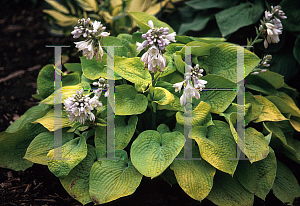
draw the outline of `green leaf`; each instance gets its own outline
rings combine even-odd
[[[198,104],[198,106],[192,110],[192,122],[191,122],[193,126],[203,126],[206,122],[207,124],[207,118],[210,113],[209,110],[210,112],[211,107],[206,103],[202,101]],[[177,123],[178,123],[182,125],[184,124],[184,112],[179,111],[176,113],[176,117]]]
[[[68,16],[61,13],[55,10],[51,10],[45,9],[42,11],[47,14],[56,20],[56,24],[57,24],[62,27],[72,26],[76,25],[78,18],[73,16]]]
[[[275,179],[277,167],[275,154],[271,147],[270,148],[270,152],[266,158],[260,161],[251,164],[250,162],[246,161],[240,161],[239,163],[235,174],[240,183],[248,190],[252,193],[264,200],[271,189],[273,185]]]
[[[120,47],[115,47],[114,50],[114,55],[122,57],[122,56],[127,57],[127,54],[128,50],[126,46],[124,46],[124,44],[122,40],[116,37],[110,36],[103,38],[103,44],[104,48],[106,46],[118,46]]]
[[[39,95],[44,99],[46,98],[54,92],[54,69],[53,65],[49,65],[51,64],[44,66],[39,73],[37,80],[37,87]]]
[[[245,87],[262,93],[267,95],[272,94],[278,95],[278,93],[274,86],[266,80],[257,75],[250,75],[245,78]]]
[[[95,57],[91,60],[86,59],[86,56],[80,57],[82,69],[84,76],[88,78],[93,80],[98,79],[101,77],[107,79],[107,55],[105,52],[103,55],[102,62],[99,61],[99,59],[97,62]],[[115,72],[114,74],[114,78],[115,80],[122,79],[122,77]]]
[[[225,111],[236,97],[236,91],[234,90],[205,90],[205,88],[215,89],[219,89],[226,88],[232,89],[236,88],[236,84],[225,78],[220,76],[210,74],[200,78],[207,81],[207,83],[204,88],[202,92],[200,92],[201,95],[199,100],[197,100],[193,99],[193,105],[197,105],[198,102],[203,101],[210,105],[212,107],[211,108],[210,112],[218,114]]]
[[[282,20],[282,23],[285,30],[292,32],[295,34],[300,34],[297,32],[300,32],[300,27],[298,23],[300,20],[299,12],[300,6],[300,2],[296,0],[283,0],[280,4],[281,7],[287,17],[287,19]]]
[[[213,187],[210,193],[207,198],[208,199],[214,203],[214,204],[224,206],[249,206],[253,205],[254,201],[254,194],[253,194],[243,187],[243,185],[237,180],[236,176],[231,177],[230,175],[221,172],[217,172],[214,178],[214,182]]]
[[[180,73],[185,74],[185,63],[182,58],[183,53],[179,52],[181,51],[176,51],[174,55],[174,61],[176,68]]]
[[[260,18],[264,10],[264,6],[263,1],[257,0],[253,4],[249,2],[245,3],[242,3],[236,6],[232,7],[231,7],[216,14],[216,20],[223,37],[236,31],[240,28],[246,26],[256,23]]]
[[[38,164],[47,165],[47,155],[50,150],[54,149],[54,132],[43,132],[36,136],[33,140],[28,147],[25,155],[24,158],[30,161]],[[63,132],[62,135],[62,145],[69,141],[73,139],[74,135],[74,133]]]
[[[23,158],[26,152],[27,148],[33,139],[39,134],[47,131],[42,125],[38,124],[26,123],[22,128],[13,132],[4,132],[0,133],[0,157],[1,155],[0,163],[0,167],[5,168],[12,169],[16,171],[22,170],[23,171],[32,166],[34,162],[31,162]]]
[[[173,84],[178,83],[176,82],[181,82],[185,79],[183,79],[183,75],[180,72],[176,71],[170,74],[160,78],[159,80],[161,81],[165,81],[170,83]]]
[[[213,179],[216,172],[216,169],[205,161],[203,160],[174,160],[170,167],[174,172],[178,183],[183,190],[191,197],[196,200],[201,201],[208,195],[211,190],[213,186]]]
[[[206,71],[210,74],[215,74],[226,78],[233,82],[238,82],[244,79],[237,79],[237,47],[225,44],[221,44],[211,50],[209,55],[204,62],[204,67]],[[242,49],[244,52],[244,76],[246,76],[257,66],[260,61],[260,60],[256,55],[249,51],[243,48]],[[243,78],[245,77],[240,77]]]
[[[63,5],[59,3],[55,0],[47,0],[45,1],[57,10],[63,13],[68,14],[70,13],[68,9]]]
[[[169,169],[171,168],[169,167],[159,176],[163,179],[169,184],[170,184],[171,188],[175,183],[176,185],[177,181],[173,170]]]
[[[150,92],[153,93],[153,102],[155,102],[159,104],[160,105],[166,105],[171,103],[174,102],[175,99],[173,94],[166,89],[161,87],[150,87]]]
[[[122,150],[116,150],[116,158],[120,158],[123,160],[114,160],[96,161],[93,165],[91,169],[89,183],[89,193],[92,200],[95,204],[103,204],[117,199],[121,197],[127,196],[133,194],[139,185],[142,179],[143,175],[134,167],[132,163],[128,158],[126,152]]]
[[[117,150],[121,150],[125,148],[129,143],[135,131],[138,120],[138,117],[136,116],[131,116],[128,121],[128,124],[125,123],[125,116],[115,116],[115,147]]]
[[[119,85],[115,87],[115,115],[129,115],[140,114],[144,112],[147,108],[148,104],[148,101],[145,95],[141,94],[138,94],[138,93],[135,88],[131,85]]]
[[[151,76],[148,70],[144,69],[144,65],[140,58],[138,57],[134,57],[136,58],[115,58],[115,72],[116,72],[125,79],[133,83],[142,85],[144,84],[146,85],[151,84],[152,81]]]
[[[48,105],[40,104],[38,105],[33,107],[27,110],[25,113],[6,129],[6,132],[11,133],[13,133],[21,129],[27,123],[33,122],[34,121],[42,117],[47,114],[47,112],[52,108]]]
[[[230,126],[226,123],[221,121],[216,120],[212,122],[216,124],[207,128],[202,126],[193,127],[192,132],[192,138],[197,142],[201,156],[203,159],[219,170],[227,173],[233,175],[238,163],[238,160],[235,160],[236,156],[236,144],[230,130]]]
[[[74,94],[76,94],[76,90],[80,90],[82,87],[84,90],[83,95],[89,94],[88,93],[88,92],[91,88],[89,83],[84,82],[77,85],[72,86],[68,86],[62,87],[55,92],[53,93],[41,102],[42,103],[52,105],[54,105],[55,93],[62,94],[62,100],[63,101],[59,102],[56,100],[55,104],[63,103],[66,99]]]
[[[192,30],[193,31],[200,31],[205,28],[205,27],[211,18],[210,16],[204,16],[203,14],[199,13],[193,20],[192,22],[186,23],[182,23],[180,26],[178,33],[178,35],[182,35],[188,31]]]
[[[300,196],[300,189],[299,184],[297,180],[293,174],[290,169],[281,162],[277,160],[277,169],[276,178],[273,185],[273,194],[280,200],[284,203],[289,205],[293,205],[294,199]]]
[[[192,0],[185,3],[186,4],[191,7],[197,10],[201,10],[213,8],[227,8],[232,6],[239,2],[238,0]]]
[[[54,131],[61,128],[68,127],[72,127],[74,124],[69,119],[65,110],[62,110],[62,114],[60,119],[60,117],[56,117],[58,118],[56,119],[55,120],[54,111],[52,108],[45,116],[41,118],[34,121],[33,123],[39,123],[41,124],[50,131]],[[59,122],[54,121],[57,120],[58,120],[59,118]],[[60,123],[62,124],[57,124]]]
[[[82,71],[81,64],[79,63],[65,63],[64,66],[66,69],[70,71],[79,73],[80,77],[82,75]]]
[[[90,173],[92,166],[97,159],[96,156],[95,148],[87,143],[87,155],[77,166],[73,168],[67,176],[63,177],[60,178],[60,181],[65,190],[69,193],[69,195],[84,205],[93,201],[90,197],[89,190],[89,181]]]
[[[191,53],[193,57],[196,56],[206,56],[210,55],[211,49],[216,48],[216,45],[214,44],[209,44],[204,42],[198,41],[192,41],[185,45],[187,46],[191,46]],[[180,52],[183,54],[185,54],[185,47],[183,47]]]
[[[77,3],[83,10],[88,11],[94,11],[96,13],[98,10],[98,4],[96,0],[76,0]]]
[[[87,145],[85,140],[84,137],[80,136],[68,142],[60,147],[58,147],[49,151],[47,155],[48,161],[48,167],[51,172],[57,177],[63,177],[69,174],[69,172],[85,158],[87,154]]]
[[[143,33],[146,33],[150,28],[148,24],[148,21],[151,20],[153,21],[154,27],[154,28],[167,27],[169,28],[169,33],[171,33],[175,31],[167,24],[157,19],[152,15],[142,12],[129,12],[130,15],[138,25]]]
[[[264,106],[258,101],[256,99],[250,92],[246,92],[245,95],[245,102],[247,106],[247,104],[251,104],[251,105],[248,109],[247,113],[245,117],[245,126],[249,124],[252,121],[257,119],[261,113]]]
[[[269,71],[265,71],[267,72],[260,72],[257,76],[261,77],[262,78],[268,82],[276,89],[278,89],[284,86],[285,82],[284,84],[284,76],[281,75],[277,73]],[[257,75],[252,75],[255,76]]]
[[[176,68],[173,62],[173,57],[172,57],[165,55],[166,61],[166,66],[160,76],[161,77],[163,77],[172,73],[176,71]]]
[[[295,42],[295,44],[293,50],[293,54],[295,58],[298,62],[300,65],[300,36],[298,36]]]
[[[153,178],[161,174],[173,161],[180,151],[184,145],[185,140],[184,135],[177,131],[173,132],[160,134],[159,132],[152,130],[147,130],[141,133],[140,133],[136,140],[132,144],[130,152],[131,159],[133,164],[142,175]]]
[[[254,96],[259,103],[263,105],[263,108],[261,113],[258,118],[254,121],[256,123],[264,121],[278,121],[287,120],[281,113],[275,105],[270,101],[266,98],[262,96],[258,95],[254,95]]]

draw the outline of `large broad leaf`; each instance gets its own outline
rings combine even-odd
[[[281,75],[277,73],[271,71],[267,71],[265,72],[260,72],[257,76],[261,77],[262,78],[268,82],[276,89],[278,89],[284,86],[285,82],[284,84],[284,76]],[[254,76],[256,76],[255,74]]]
[[[191,197],[196,200],[201,201],[208,195],[212,188],[213,184],[213,179],[216,172],[216,169],[206,162],[206,161],[202,159],[200,160],[174,160],[170,167],[174,172],[178,183],[183,190]],[[198,154],[199,158],[201,156]]]
[[[236,91],[234,90],[222,90],[222,89],[227,88],[232,89],[236,88],[236,84],[225,78],[220,76],[210,74],[203,77],[202,78],[202,79],[207,81],[206,88],[212,89],[216,89],[214,90],[205,90],[205,87],[201,93],[200,91],[200,99],[198,100],[193,99],[193,104],[196,105],[201,101],[205,102],[211,106],[211,108],[210,112],[216,113],[218,114],[225,111],[230,105],[235,98],[236,96]],[[221,89],[221,90],[217,90],[217,89]]]
[[[252,121],[257,119],[261,113],[264,106],[258,101],[256,99],[250,92],[246,92],[245,95],[245,103],[246,105],[250,103],[251,105],[248,109],[246,116],[244,117],[245,119],[245,126],[249,124]]]
[[[104,46],[117,46],[119,47],[114,47],[114,55],[122,57],[123,56],[127,57],[127,54],[128,50],[126,46],[124,46],[123,41],[120,39],[116,37],[110,36],[103,38],[103,42],[104,48],[108,49]]]
[[[293,174],[290,169],[281,162],[277,160],[277,169],[276,178],[273,185],[273,194],[284,203],[289,204],[287,205],[292,205],[294,201],[294,199],[300,196],[300,189],[299,184],[297,180]]]
[[[216,20],[223,37],[236,31],[240,28],[246,26],[256,23],[260,18],[264,10],[264,6],[263,1],[257,0],[253,4],[249,2],[240,4],[222,11],[216,14]]]
[[[266,98],[262,96],[258,95],[254,95],[257,101],[263,105],[263,108],[261,113],[258,118],[254,121],[256,123],[264,121],[278,121],[287,120],[281,113],[275,105],[270,101]]]
[[[125,148],[127,146],[131,139],[135,131],[138,120],[138,117],[136,116],[131,116],[129,119],[127,125],[125,122],[125,116],[115,116],[115,147],[117,150],[121,150]]]
[[[208,125],[212,125],[211,119],[210,112],[209,112],[211,108],[208,104],[202,101],[198,104],[198,106],[192,110],[192,126],[203,126],[204,124],[208,126]],[[176,117],[177,123],[181,124],[182,126],[184,123],[184,112],[179,111],[179,112],[176,113]]]
[[[48,161],[47,160],[47,155],[50,150],[54,149],[54,132],[43,132],[36,136],[33,140],[28,147],[25,155],[24,158],[30,161],[38,164],[47,165]],[[74,133],[63,132],[62,135],[62,145],[69,141],[73,139],[74,135]]]
[[[153,178],[159,175],[172,163],[175,158],[179,153],[184,145],[185,140],[184,135],[177,131],[173,132],[169,132],[161,134],[160,132],[152,130],[147,130],[142,132],[132,144],[130,152],[131,159],[133,164],[139,171],[141,173],[145,176]]]
[[[87,146],[86,141],[84,137],[80,136],[68,142],[60,147],[50,150],[48,154],[47,153],[48,163],[48,167],[51,172],[57,177],[62,177],[68,175],[71,170],[77,165],[86,157],[87,153]]]
[[[173,94],[166,89],[161,87],[151,87],[150,90],[151,93],[153,93],[153,100],[151,101],[155,102],[160,105],[166,105],[171,103],[174,102],[175,99]]]
[[[193,0],[186,2],[187,5],[197,10],[200,10],[212,8],[227,8],[232,6],[239,2],[238,0]]]
[[[294,116],[299,117],[300,117],[300,112],[299,108],[298,108],[293,100],[293,99],[283,92],[278,92],[279,94],[279,96],[267,96],[266,98],[276,105],[276,106],[281,112],[282,113],[289,113]]]
[[[101,161],[99,160],[94,163],[91,169],[89,183],[89,190],[90,196],[93,202],[97,204],[103,204],[117,199],[121,197],[127,196],[133,194],[140,183],[142,179],[143,175],[134,167],[132,163],[128,158],[126,152],[122,150],[116,150],[116,157],[123,160],[107,160]]]
[[[191,53],[193,57],[202,56],[206,56],[210,55],[211,49],[216,47],[216,45],[215,44],[211,44],[199,41],[192,41],[185,45],[187,46],[191,46]],[[185,55],[185,47],[183,47],[180,52]]]
[[[69,97],[70,97],[74,94],[76,94],[76,91],[81,89],[82,87],[84,90],[83,95],[89,94],[88,93],[91,87],[90,88],[90,84],[84,82],[74,86],[68,86],[62,87],[53,93],[41,102],[42,103],[52,105],[62,103]],[[59,103],[57,99],[56,102],[54,102],[56,93],[59,95],[61,94],[61,101]]]
[[[47,114],[47,113],[51,108],[51,106],[42,104],[37,105],[27,110],[25,113],[6,129],[6,132],[11,133],[15,132],[19,130],[27,123],[33,122],[34,121],[42,117]]]
[[[115,61],[115,71],[125,79],[133,83],[141,85],[145,84],[146,85],[151,84],[152,81],[150,73],[145,69],[143,68],[145,67],[143,63],[139,57],[134,57],[136,58],[116,58]]]
[[[240,161],[237,168],[236,172],[236,176],[240,183],[248,190],[252,193],[264,200],[265,200],[267,194],[268,194],[272,187],[275,179],[277,167],[276,162],[276,157],[274,152],[271,147],[267,158],[266,158],[260,161],[256,162],[252,164],[250,162],[246,161]]]
[[[88,144],[87,147],[88,150],[87,155],[77,166],[73,168],[67,176],[63,177],[60,178],[60,181],[65,190],[75,199],[77,200],[84,205],[93,201],[90,197],[89,190],[89,181],[90,173],[92,166],[97,159],[96,156],[95,148],[92,146]]]
[[[148,101],[145,95],[141,94],[138,94],[138,93],[135,88],[131,85],[119,85],[115,87],[115,113],[117,115],[127,115],[140,114],[144,112],[147,109]],[[111,103],[111,105],[114,105],[114,104]]]
[[[0,167],[12,169],[16,171],[23,170],[23,171],[33,165],[33,163],[23,158],[26,152],[27,148],[33,139],[39,134],[48,131],[42,125],[38,124],[26,123],[22,128],[16,131],[12,132],[4,132],[0,133],[0,157],[1,155],[0,163]]]
[[[215,74],[226,78],[232,81],[233,82],[238,82],[244,79],[237,79],[237,57],[238,59],[237,51],[237,47],[235,47],[225,44],[221,44],[211,50],[210,54],[206,59],[204,62],[204,67],[209,74]],[[260,60],[256,55],[249,51],[242,48],[244,52],[244,71],[240,71],[245,75],[241,78],[243,78],[249,74],[258,64]]]
[[[243,185],[237,180],[236,176],[231,177],[230,175],[221,172],[217,172],[214,178],[214,184],[212,189],[210,193],[207,198],[215,204],[217,205],[228,206],[252,206],[254,201],[254,194],[253,194],[243,187]]]
[[[192,138],[197,142],[201,156],[205,160],[213,166],[218,169],[229,174],[233,175],[238,163],[238,160],[234,158],[236,158],[236,144],[230,130],[230,126],[226,123],[221,121],[216,120],[212,122],[216,125],[207,127],[201,126],[193,127],[192,132]]]
[[[71,122],[67,116],[67,114],[64,109],[62,112],[61,118],[59,117],[57,117],[57,121],[54,121],[56,120],[54,115],[54,111],[52,108],[45,116],[41,118],[34,121],[33,123],[39,123],[41,124],[50,131],[54,131],[61,128],[67,127],[71,127],[75,124]],[[58,122],[58,119],[60,121]]]
[[[278,93],[274,86],[269,82],[261,77],[257,75],[250,75],[245,78],[245,87],[251,89],[255,91],[261,92],[262,94],[271,95],[278,95]]]
[[[197,14],[197,15],[193,20],[192,22],[186,23],[182,23],[180,26],[178,33],[178,35],[182,35],[186,32],[190,30],[195,31],[199,31],[205,28],[205,27],[211,18],[210,16],[204,16],[204,15],[200,13],[201,14]]]
[[[284,0],[280,3],[280,7],[281,6],[283,11],[288,18],[283,20],[282,21],[283,27],[288,31],[294,32],[294,33],[298,34],[299,31],[300,33],[300,26],[298,22],[300,21],[299,11],[300,7],[300,2],[296,0]]]
[[[72,26],[76,25],[76,24],[78,20],[78,18],[74,16],[71,16],[65,15],[55,10],[50,10],[46,9],[42,11],[47,14],[53,18],[57,21],[56,23],[60,26],[64,27],[68,26]]]
[[[161,21],[160,21],[153,16],[149,14],[141,12],[129,12],[129,13],[134,20],[138,25],[143,33],[146,33],[150,28],[148,24],[148,21],[151,20],[153,21],[154,27],[154,28],[167,27],[169,28],[169,33],[171,33],[175,31],[167,24]]]

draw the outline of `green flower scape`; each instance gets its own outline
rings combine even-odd
[[[115,103],[109,103],[107,98],[101,97],[102,107],[97,108],[95,121],[86,121],[84,125],[69,120],[66,112],[62,110],[61,125],[54,125],[54,110],[53,65],[48,65],[42,68],[37,79],[38,94],[32,96],[41,100],[40,104],[29,109],[0,135],[0,167],[16,170],[25,170],[35,164],[47,165],[50,171],[58,178],[65,189],[70,195],[84,205],[88,203],[103,204],[134,193],[140,184],[143,176],[153,178],[160,176],[171,185],[178,183],[185,193],[199,202],[206,198],[220,206],[239,206],[254,205],[254,195],[264,200],[270,191],[284,203],[292,204],[295,198],[300,196],[299,184],[290,169],[276,158],[277,154],[282,154],[300,165],[300,142],[293,138],[293,134],[300,131],[300,111],[293,98],[298,95],[297,91],[285,84],[283,76],[269,70],[254,76],[249,74],[260,64],[261,59],[249,50],[242,48],[244,52],[244,70],[246,91],[245,96],[245,142],[237,141],[236,125],[238,115],[237,90],[202,90],[200,99],[192,99],[192,129],[188,135],[193,141],[192,155],[201,160],[183,160],[185,139],[184,132],[184,107],[179,102],[183,92],[175,92],[173,84],[184,81],[185,67],[185,46],[199,46],[192,49],[193,64],[197,64],[206,71],[202,79],[207,81],[206,88],[237,88],[237,51],[238,45],[228,42],[223,38],[203,38],[188,36],[175,36],[176,43],[170,43],[165,49],[166,66],[164,72],[156,71],[152,77],[141,60],[144,51],[136,52],[136,42],[143,43],[142,35],[150,29],[147,21],[152,20],[156,28],[169,27],[169,34],[174,30],[165,23],[146,13],[138,12],[129,12],[140,28],[140,31],[132,34],[120,34],[116,37],[111,36],[103,38],[103,45],[123,46],[114,49],[115,95]],[[80,57],[81,63],[67,63],[63,66],[69,71],[62,76],[62,102],[82,88],[85,95],[90,93],[91,85],[101,77],[107,79],[107,55],[105,51],[101,62]],[[116,160],[106,160],[106,135],[107,119],[109,115],[115,115],[115,153]],[[62,144],[59,148],[63,159],[55,159],[54,131],[62,128]],[[236,160],[236,145],[244,150],[245,155],[249,160]],[[115,105],[115,114],[108,113],[108,106]]]

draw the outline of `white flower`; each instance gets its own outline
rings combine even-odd
[[[155,46],[153,45],[149,50],[142,55],[141,59],[144,63],[150,72],[153,73],[156,71],[158,66],[160,67],[160,71],[163,72],[163,70],[166,66],[166,60],[164,55],[160,53],[159,49]]]
[[[100,21],[95,20],[92,24],[93,28],[94,31],[98,31],[99,28],[103,26]]]
[[[171,41],[176,42],[175,40],[176,32],[174,32],[172,33],[167,35],[166,38]]]
[[[268,20],[270,20],[273,15],[268,11],[265,11],[265,18]]]
[[[180,92],[183,85],[185,81],[184,81],[177,83],[173,84],[173,87],[175,87],[175,92],[179,91]]]
[[[196,97],[194,98],[199,99],[200,97],[200,93],[191,85],[192,84],[188,82],[187,86],[185,87],[183,95],[180,97],[180,101],[181,105],[185,105],[188,99],[193,98],[191,97]]]
[[[154,21],[150,20],[149,19],[148,24],[151,29],[153,29],[154,25],[153,26],[153,22]]]

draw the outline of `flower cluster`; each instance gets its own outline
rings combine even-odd
[[[107,28],[101,24],[101,22],[95,20],[91,25],[93,26],[91,28],[89,25],[90,20],[89,17],[86,21],[83,17],[83,19],[79,19],[77,24],[74,28],[74,29],[71,33],[73,36],[73,38],[78,38],[82,35],[87,40],[76,42],[75,41],[76,47],[80,50],[78,51],[83,51],[83,55],[86,55],[87,60],[88,59],[93,59],[94,56],[96,56],[96,60],[100,59],[100,63],[102,61],[103,51],[103,50],[100,44],[100,40],[102,37],[106,37],[110,35],[110,33],[103,31]]]
[[[92,98],[89,97],[89,95],[83,96],[83,89],[80,90],[77,90],[77,94],[75,94],[71,97],[68,97],[64,102],[64,108],[65,108],[69,118],[71,122],[75,122],[77,119],[83,125],[85,122],[88,117],[90,121],[95,121],[95,116],[92,112],[95,108],[103,106],[101,102],[99,102],[99,97],[96,95]]]
[[[280,41],[279,36],[282,32],[283,27],[280,19],[286,19],[285,13],[281,10],[281,6],[277,5],[279,6],[272,7],[274,6],[271,6],[271,12],[267,11],[265,11],[265,14],[264,21],[261,21],[261,24],[259,28],[263,33],[265,35],[264,46],[266,49],[268,46],[268,44],[273,43],[277,43]]]
[[[163,52],[166,46],[169,45],[170,41],[175,42],[176,31],[168,35],[169,29],[168,27],[154,28],[153,22],[149,19],[148,23],[151,29],[148,30],[147,33],[142,35],[142,38],[147,39],[141,43],[139,42],[136,43],[137,47],[137,50],[140,51],[147,47],[148,46],[152,46],[142,55],[141,59],[144,63],[146,68],[152,73],[154,73],[157,69],[159,65],[160,68],[160,72],[163,72],[163,70],[166,66],[166,60],[164,54],[163,56]]]
[[[191,98],[194,97],[197,99],[201,98],[200,97],[200,93],[197,90],[197,89],[201,91],[202,91],[203,88],[205,88],[205,83],[206,85],[207,81],[198,79],[204,75],[202,74],[204,70],[199,68],[199,67],[198,63],[193,69],[189,64],[188,66],[191,71],[190,73],[186,73],[184,81],[177,83],[176,83],[172,86],[175,87],[175,92],[179,91],[180,92],[183,85],[185,84],[185,86],[183,94],[180,98],[180,101],[181,105],[185,105],[186,104],[186,100]]]
[[[102,91],[106,90],[105,94],[103,95],[106,97],[110,96],[109,95],[109,89],[108,91],[109,85],[107,84],[105,84],[105,80],[104,78],[100,78],[98,82],[93,82],[93,85],[98,87],[99,88],[95,90],[92,92],[96,95],[94,96],[98,96],[99,99],[102,93]]]
[[[270,67],[268,66],[270,66],[269,62],[271,61],[272,57],[272,55],[265,55],[258,66]],[[255,75],[259,74],[259,72],[264,72],[268,71],[265,69],[261,69],[257,68],[253,70],[254,72],[250,74]]]

